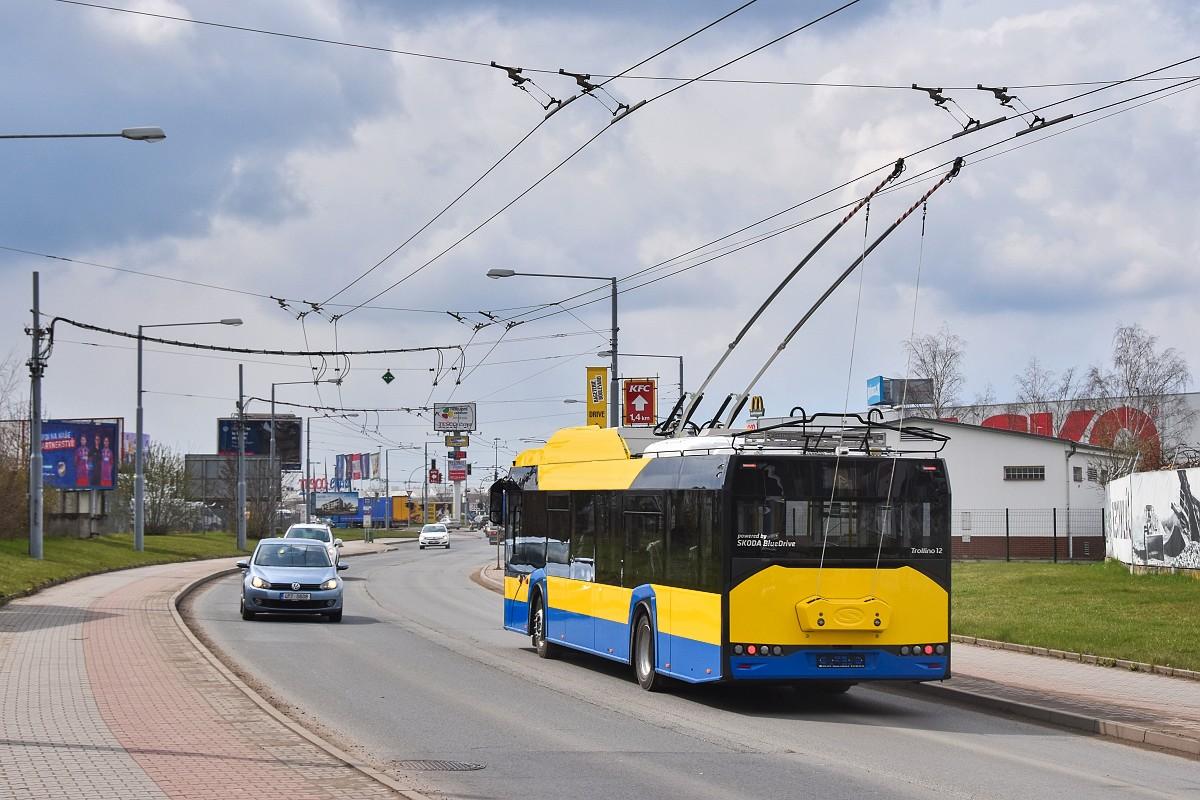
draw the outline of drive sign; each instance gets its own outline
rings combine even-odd
[[[656,379],[626,379],[623,388],[623,424],[627,426],[646,425],[653,425],[656,421]]]

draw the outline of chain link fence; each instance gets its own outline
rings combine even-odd
[[[951,523],[952,557],[966,559],[1041,560],[1052,561],[1102,561],[1105,556],[1106,509],[1074,509],[1058,508],[1024,509],[1003,508],[999,509],[954,509]]]

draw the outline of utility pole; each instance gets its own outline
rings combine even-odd
[[[427,503],[428,505],[428,487],[430,467],[430,463],[428,455],[428,449],[429,443],[427,440],[424,445],[423,485],[422,500],[422,525],[428,522]]]
[[[312,416],[305,419],[305,462],[306,490],[304,494],[305,506],[305,514],[304,519],[306,523],[310,522],[311,508],[313,504],[312,489],[311,464],[311,430]]]
[[[498,444],[500,440],[499,437],[494,437],[494,469],[493,482],[498,481]]]
[[[236,545],[238,550],[245,550],[247,544],[246,495],[245,454],[245,415],[243,365],[239,363],[238,434],[237,477],[237,514]]]
[[[276,445],[275,393],[276,385],[272,382],[271,387],[270,412],[269,451],[269,468],[271,479],[270,493],[271,497],[270,522],[270,535],[275,537],[277,526],[277,516],[278,504],[276,500],[276,487],[281,480],[281,475],[274,470],[275,463]]]
[[[32,559],[43,560],[43,463],[41,441],[42,420],[41,415],[41,382],[45,367],[42,357],[42,332],[40,325],[39,273],[35,270],[32,274],[32,350],[29,365],[31,382],[29,480],[29,554]]]
[[[621,425],[620,408],[618,396],[619,389],[618,368],[618,297],[617,280],[614,276],[611,280],[611,357],[610,406],[611,427],[618,430]]]

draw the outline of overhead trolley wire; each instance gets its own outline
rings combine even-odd
[[[659,269],[667,268],[677,261],[821,199],[893,165],[889,162],[737,229],[677,255],[632,272],[620,278],[620,283]],[[544,303],[540,309],[506,318],[505,321],[520,319],[525,322],[535,322],[602,301],[602,297],[567,306],[568,302],[597,293],[601,289],[587,289],[560,300]],[[756,240],[748,240],[748,244],[694,265],[618,291],[622,293],[654,283],[714,260],[854,205],[856,199],[805,220],[781,228]],[[1104,86],[1039,106],[1031,111],[1037,112],[1111,88],[1144,79],[1148,76],[1200,59],[1200,56],[1194,56],[1140,74],[1113,82]],[[1080,117],[1108,108],[1171,90],[1200,80],[1198,76],[1193,78],[1185,78],[1170,86],[1162,87],[1094,109],[1073,115]],[[962,137],[951,136],[917,150],[904,156],[905,161]],[[909,177],[884,192],[890,193],[920,178],[920,174]],[[1033,129],[1026,130],[973,152],[980,152],[1013,139]],[[947,160],[933,169],[937,169],[952,163]],[[1021,118],[1020,113],[1000,121]]]
[[[52,0],[61,4],[114,12],[206,27],[307,42],[464,65],[490,68],[494,66],[493,61],[422,52],[286,32],[275,30],[113,6],[80,0]],[[590,77],[612,80],[616,79],[650,81],[697,82],[721,84],[875,89],[886,90],[911,90],[911,85],[861,82],[833,82],[763,79],[714,78],[708,77],[696,79],[685,76],[633,75],[626,73],[646,62],[642,62],[621,73],[611,74],[592,72]],[[1018,84],[1009,82],[1008,88],[1021,89],[1056,88],[1103,84],[1111,82],[1092,80]],[[522,67],[520,71],[549,75],[559,75],[559,70],[551,68]],[[945,86],[946,91],[972,89],[976,86]],[[1176,80],[1182,77],[1200,77],[1196,76],[1177,76],[1170,78],[1146,78],[1137,80]]]
[[[507,151],[482,174],[448,204],[439,211],[423,225],[377,263],[356,277],[352,281],[329,297],[325,302],[334,299],[366,277],[394,256],[416,237],[425,230],[450,209],[469,192],[482,181],[548,121],[553,114],[549,113]],[[646,63],[676,47],[680,46],[696,36],[755,3],[758,0],[749,0],[741,5],[709,23],[636,63],[612,78],[594,87],[602,89],[604,85],[619,76]],[[427,267],[459,243],[461,239],[444,251],[385,290],[388,291]],[[522,68],[509,68],[499,67],[510,71],[515,83],[518,79],[515,74],[520,72]],[[492,219],[490,218],[466,235],[469,236]],[[356,306],[338,316],[344,316],[356,310],[361,306]],[[365,301],[368,303],[382,295],[382,292]],[[581,86],[587,82],[581,77],[577,77]],[[567,101],[563,101],[555,110],[561,109]],[[584,93],[595,96],[589,89],[585,89]],[[492,61],[491,66],[500,67]],[[522,193],[513,203],[526,193]],[[606,129],[601,129],[597,136]],[[626,108],[626,112],[632,109]]]
[[[534,182],[499,209],[443,250],[384,289],[369,298],[361,304],[337,316],[342,317],[377,299],[419,273],[455,248],[518,202],[569,162],[612,127],[613,123],[620,121],[630,114],[687,86],[699,79],[725,68],[812,26],[862,1],[850,0],[842,5],[745,53],[708,70],[695,78],[680,84],[650,98],[639,102],[616,117]]]

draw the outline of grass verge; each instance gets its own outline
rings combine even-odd
[[[44,541],[44,559],[36,562],[28,557],[28,541],[24,539],[0,539],[0,605],[15,596],[77,577],[131,567],[172,562],[234,556],[239,555],[234,534],[213,532],[145,536],[143,552],[135,552],[132,547],[132,534],[118,534],[87,539],[47,537]]]
[[[954,564],[952,629],[957,634],[1200,671],[1200,581],[1180,575],[1132,575],[1118,563],[1065,564],[970,562]]]

